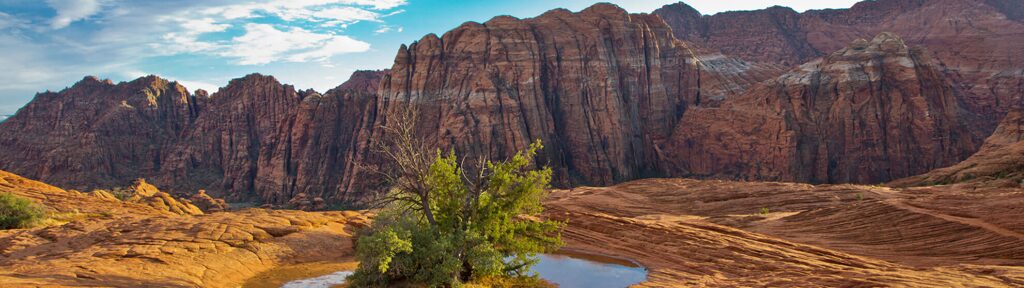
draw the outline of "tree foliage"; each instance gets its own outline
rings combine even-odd
[[[391,188],[377,202],[382,208],[370,229],[362,232],[357,242],[357,255],[361,265],[349,280],[353,286],[386,286],[402,283],[432,286],[457,286],[471,280],[508,276],[523,277],[535,261],[536,254],[555,250],[561,246],[560,231],[562,223],[539,218],[542,208],[541,201],[546,195],[552,172],[547,168],[535,170],[533,160],[542,146],[539,140],[506,161],[478,160],[475,165],[463,165],[454,152],[443,153],[436,149],[426,153],[408,126],[391,128],[393,142],[383,152],[391,160],[393,166],[384,176],[392,183]]]
[[[10,193],[0,193],[0,229],[26,228],[30,227],[44,219],[46,214],[44,208],[30,200],[20,197]]]

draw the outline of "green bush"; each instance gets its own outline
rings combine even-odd
[[[349,280],[352,287],[385,287],[399,285],[424,285],[428,287],[454,287],[475,281],[502,279],[527,279],[530,266],[537,262],[536,254],[557,250],[562,244],[559,232],[564,223],[540,219],[541,203],[551,178],[551,169],[532,169],[532,161],[541,145],[537,141],[528,149],[503,162],[487,162],[479,168],[470,167],[474,172],[466,172],[453,152],[445,156],[438,152],[432,160],[397,161],[401,163],[425,163],[424,169],[404,169],[413,173],[400,175],[400,183],[384,196],[390,200],[369,229],[361,232],[357,242],[356,256],[361,263]]]
[[[42,221],[45,217],[45,210],[39,205],[27,199],[16,196],[10,193],[0,193],[0,229],[28,228]]]

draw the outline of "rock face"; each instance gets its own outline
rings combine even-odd
[[[55,184],[85,190],[123,186],[130,180],[152,175],[160,170],[161,160],[175,143],[177,136],[185,131],[198,115],[205,97],[190,95],[182,85],[149,75],[130,82],[115,84],[89,76],[61,92],[39,93],[32,102],[20,110],[18,114],[0,123],[0,145],[3,154],[0,158],[0,169],[14,171],[39,179],[45,179]]]
[[[263,201],[284,203],[300,192],[311,192],[322,195],[339,190],[342,175],[351,151],[352,135],[365,124],[359,121],[374,105],[376,88],[384,71],[361,71],[354,74],[352,80],[322,95],[312,91],[296,91],[291,85],[283,85],[272,77],[255,74],[234,80],[211,97],[201,89],[191,96],[182,85],[152,76],[117,85],[91,76],[58,93],[41,93],[14,117],[0,124],[0,145],[3,149],[0,167],[63,186],[83,190],[121,186],[136,178],[152,179],[159,187],[186,194],[205,188],[235,200],[263,197]]]
[[[1024,109],[1016,108],[1009,113],[991,136],[987,138],[979,151],[967,159],[955,165],[938,169],[919,175],[891,182],[891,186],[919,186],[965,182],[969,185],[978,186],[1024,187]]]
[[[349,190],[343,177],[356,164],[352,160],[357,151],[366,147],[358,137],[362,132],[370,129],[377,104],[376,92],[381,79],[386,75],[385,71],[355,72],[349,81],[327,92],[322,96],[315,94],[305,97],[291,116],[283,120],[266,146],[260,152],[259,170],[256,174],[255,191],[260,198],[275,203],[284,203],[296,196],[303,193],[317,197],[333,197],[337,200],[354,200],[353,195],[343,193]]]
[[[941,73],[941,68],[924,50],[908,48],[898,36],[883,32],[871,41],[861,40],[820,60],[805,64],[777,78],[760,84],[739,97],[727,100],[719,108],[697,108],[686,113],[671,140],[660,146],[672,175],[792,181],[822,183],[878,183],[923,172],[956,163],[976,150],[984,136],[970,124],[979,122],[975,116],[961,107],[956,96],[961,93],[952,82]]]
[[[294,115],[303,99],[312,93],[298,93],[291,85],[283,85],[272,77],[254,74],[240,79],[236,79],[213,95],[204,110],[189,130],[184,133],[178,144],[170,150],[161,170],[163,177],[157,183],[183,183],[197,186],[185,187],[192,191],[204,188],[225,192],[228,197],[236,199],[246,198],[251,191],[255,191],[257,173],[263,160],[261,150],[273,149],[279,126]]]
[[[792,67],[840,49],[855,39],[872,37],[882,32],[892,32],[903,37],[909,46],[923,46],[944,65],[942,72],[958,79],[958,85],[962,85],[966,93],[960,97],[964,103],[964,107],[983,117],[982,129],[990,132],[1007,111],[1008,103],[1020,98],[1024,90],[1024,58],[1020,57],[1024,51],[1024,27],[1024,6],[1018,0],[884,0],[860,2],[848,9],[813,10],[798,14],[790,8],[775,7],[764,10],[720,13],[712,16],[703,16],[691,7],[683,3],[668,5],[655,11],[672,27],[677,38],[693,43],[698,46],[750,61],[776,63]]]
[[[444,149],[450,147],[466,155],[485,155],[493,159],[503,159],[524,148],[536,138],[546,143],[542,161],[556,169],[556,176],[564,184],[606,184],[646,176],[661,175],[653,143],[668,136],[686,110],[706,102],[716,101],[739,94],[749,85],[773,74],[770,67],[757,67],[731,59],[696,54],[685,43],[674,40],[668,26],[656,16],[644,14],[628,14],[620,8],[609,4],[598,4],[578,13],[555,9],[536,18],[522,20],[504,16],[482,23],[467,23],[441,36],[429,35],[407,47],[401,47],[390,74],[381,83],[376,126],[382,125],[412,104],[418,111],[417,134]],[[368,138],[380,138],[382,131],[376,130]]]
[[[235,80],[212,95],[199,91],[192,96],[181,86],[153,76],[118,85],[89,78],[59,93],[40,93],[31,104],[0,125],[0,168],[74,189],[121,186],[132,179],[145,178],[178,196],[206,189],[211,196],[268,203],[360,201],[373,187],[374,179],[364,168],[381,162],[370,148],[387,137],[382,129],[410,106],[418,111],[416,135],[441,149],[453,149],[464,155],[503,159],[540,138],[546,145],[538,162],[553,168],[558,186],[603,185],[644,177],[685,176],[824,182],[883,182],[956,163],[975,150],[1009,105],[1024,96],[1024,50],[1020,2],[1000,0],[885,1],[862,2],[851,9],[801,12],[780,8],[704,16],[685,5],[666,6],[655,14],[630,14],[611,4],[598,4],[577,13],[557,9],[527,20],[501,16],[484,23],[467,23],[441,36],[431,34],[400,50],[390,72],[356,72],[348,82],[327,92],[300,91],[269,76],[254,74]],[[860,41],[844,49],[853,39],[892,30],[873,41]],[[785,69],[809,61],[779,78]]]

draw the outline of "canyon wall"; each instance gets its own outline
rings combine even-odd
[[[941,72],[954,79],[964,92],[958,97],[964,107],[982,117],[981,129],[989,134],[1013,104],[1021,102],[1024,92],[1024,38],[1024,4],[1016,0],[883,0],[859,2],[849,9],[810,10],[799,14],[790,8],[776,7],[753,11],[726,12],[708,16],[683,3],[668,5],[653,12],[663,18],[673,29],[676,37],[702,48],[721,52],[726,55],[754,62],[773,63],[793,67],[841,49],[856,39],[869,39],[882,32],[892,32],[902,37],[908,45],[924,47],[942,66]]]
[[[464,155],[503,159],[539,138],[546,146],[537,162],[554,168],[557,186],[604,185],[645,177],[699,177],[827,183],[876,183],[917,174],[960,161],[975,151],[1012,103],[1019,102],[1024,86],[1020,49],[1024,44],[1015,2],[956,0],[926,1],[890,0],[860,3],[850,9],[797,12],[782,8],[704,16],[685,5],[666,6],[652,14],[630,14],[615,5],[598,4],[576,13],[560,9],[529,19],[500,16],[483,23],[468,22],[440,36],[432,34],[399,49],[391,71],[357,71],[348,82],[327,92],[300,91],[269,76],[254,74],[235,80],[212,95],[200,90],[192,94],[176,83],[152,76],[119,85],[89,77],[63,91],[43,93],[0,126],[0,168],[69,188],[83,189],[124,185],[137,178],[145,178],[168,190],[189,194],[204,188],[216,197],[282,204],[301,194],[337,202],[356,202],[374,190],[375,177],[364,169],[382,161],[372,148],[387,138],[382,128],[411,106],[417,110],[416,135],[440,149],[453,149]]]
[[[956,97],[960,92],[949,78],[944,77],[940,66],[925,50],[908,48],[898,36],[883,32],[871,41],[859,40],[824,58],[807,63],[775,79],[763,82],[739,97],[728,100],[719,107],[694,109],[685,115],[672,138],[660,147],[665,154],[664,162],[672,164],[672,175],[696,177],[732,178],[823,183],[877,183],[954,164],[973,153],[985,135],[977,128],[978,117],[960,106]]]

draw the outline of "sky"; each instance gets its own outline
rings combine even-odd
[[[679,0],[447,0],[122,0],[0,0],[0,120],[26,104],[37,92],[62,90],[88,75],[120,82],[151,74],[178,81],[191,90],[199,88],[213,92],[231,79],[258,72],[271,75],[300,89],[312,88],[322,92],[341,84],[356,70],[390,68],[399,45],[410,43],[429,33],[441,34],[468,21],[483,22],[499,14],[523,18],[532,17],[551,9],[562,8],[578,11],[598,2],[612,2],[633,13],[646,13]],[[685,2],[705,14],[737,10],[754,10],[776,5],[787,6],[797,10],[851,7],[856,1],[848,0],[693,0]]]

